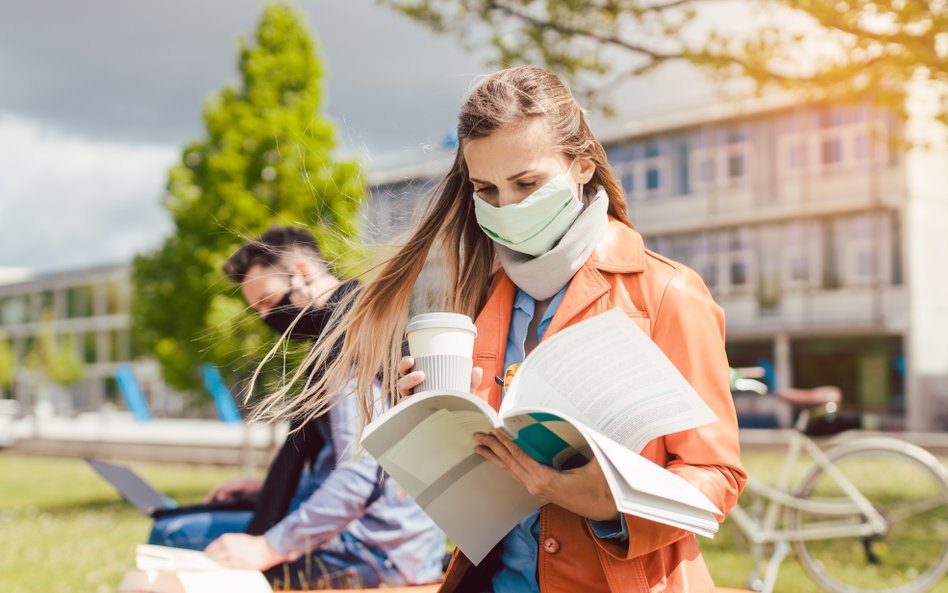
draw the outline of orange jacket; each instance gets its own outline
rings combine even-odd
[[[618,306],[654,340],[720,419],[712,424],[654,439],[640,453],[694,484],[719,508],[727,513],[736,502],[747,479],[739,458],[738,429],[729,386],[729,368],[724,346],[724,317],[699,276],[688,268],[645,249],[640,234],[618,221],[611,219],[607,233],[583,267],[575,275],[545,334],[544,339],[575,323]],[[626,514],[629,542],[601,540],[593,535],[586,519],[553,504],[541,508],[538,571],[540,590],[544,593],[603,593],[712,592],[714,586],[692,533]],[[475,322],[478,330],[474,351],[474,365],[484,368],[484,378],[475,393],[498,409],[502,391],[495,378],[504,376],[502,367],[516,286],[501,270],[495,278],[490,298]],[[490,568],[476,567],[456,551],[440,591],[466,593],[477,590]]]

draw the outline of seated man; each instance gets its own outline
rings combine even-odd
[[[206,546],[208,556],[231,567],[265,570],[273,583],[292,588],[421,584],[439,581],[445,536],[391,478],[380,481],[381,469],[369,456],[352,457],[359,428],[359,418],[355,398],[340,396],[337,406],[291,435],[272,465],[265,481],[242,478],[219,486],[209,494],[208,500],[258,496],[257,511],[246,532],[225,534]],[[357,287],[356,281],[343,283],[330,272],[311,233],[294,227],[275,227],[239,249],[224,265],[227,276],[239,285],[246,300],[269,327],[282,334],[291,328],[292,339],[318,339],[341,297]]]

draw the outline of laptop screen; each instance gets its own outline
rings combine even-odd
[[[176,502],[162,494],[145,481],[131,469],[127,467],[102,462],[86,458],[86,462],[114,487],[130,502],[143,513],[150,516],[156,509],[173,508],[177,506]]]

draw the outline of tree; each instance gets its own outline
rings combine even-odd
[[[56,340],[52,327],[52,313],[44,310],[40,331],[37,336],[32,348],[27,355],[27,365],[41,373],[51,383],[66,386],[74,384],[83,378],[85,371],[84,363],[75,352],[73,337],[69,334],[60,342]]]
[[[313,231],[328,258],[344,269],[348,241],[355,233],[355,217],[365,189],[356,162],[333,160],[334,127],[321,113],[323,68],[315,53],[313,41],[299,13],[279,4],[266,6],[252,44],[241,39],[239,57],[240,85],[226,88],[207,103],[204,112],[206,137],[186,145],[180,161],[170,171],[163,205],[173,218],[174,231],[155,252],[137,257],[133,265],[134,302],[133,323],[139,347],[156,355],[168,384],[184,390],[199,385],[197,369],[201,362],[214,362],[230,383],[251,374],[270,335],[247,309],[238,292],[224,277],[220,266],[241,243],[267,229],[273,223],[302,225]]]
[[[0,332],[0,398],[2,398],[5,391],[11,387],[15,378],[16,368],[16,357],[14,352],[10,345],[8,340],[4,334]]]
[[[756,82],[759,89],[780,88],[823,99],[867,100],[904,114],[904,94],[909,82],[917,79],[942,82],[940,120],[948,125],[948,1],[940,0],[764,0],[749,3],[768,8],[772,14],[747,36],[719,30],[697,35],[690,27],[695,22],[698,9],[712,11],[720,3],[692,0],[380,0],[436,32],[454,35],[470,48],[486,43],[492,50],[492,66],[528,63],[543,65],[569,79],[588,105],[610,110],[604,91],[628,78],[644,74],[671,60],[686,60],[710,69],[714,75],[744,76]]]

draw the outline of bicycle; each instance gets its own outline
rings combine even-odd
[[[774,486],[749,476],[744,495],[728,516],[750,543],[753,565],[748,581],[749,588],[765,593],[772,592],[780,566],[792,548],[807,573],[826,590],[835,593],[921,593],[934,587],[948,570],[948,471],[933,454],[917,446],[888,436],[852,435],[824,451],[804,433],[815,408],[835,413],[842,397],[838,388],[824,387],[811,390],[778,390],[776,396],[801,410],[793,428],[780,431],[788,450]],[[791,476],[803,451],[814,461],[794,486],[790,487]],[[772,545],[774,549],[768,560],[764,554]],[[755,500],[751,507],[744,504],[749,497]]]

